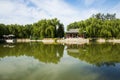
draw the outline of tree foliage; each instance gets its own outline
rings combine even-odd
[[[82,32],[86,32],[86,36],[92,38],[96,37],[107,38],[120,38],[120,19],[118,19],[116,18],[116,14],[111,14],[107,13],[106,15],[104,14],[99,13],[95,15],[93,13],[92,17],[89,18],[89,19],[82,21],[72,23],[67,26],[67,30],[72,29],[80,28],[79,29],[79,33],[82,34],[84,33]]]
[[[32,38],[36,39],[45,38],[53,38],[60,37],[60,38],[64,37],[64,26],[61,22],[60,24],[60,21],[56,18],[52,19],[47,19],[49,20],[44,19],[37,22],[38,23],[24,25],[12,24],[10,25],[0,24],[0,37],[2,37],[4,35],[12,34],[16,36],[18,38]]]

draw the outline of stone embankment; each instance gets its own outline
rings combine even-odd
[[[17,42],[42,42],[47,44],[51,43],[49,44],[54,43],[60,43],[63,44],[61,43],[68,44],[82,44],[89,43],[89,39],[81,38],[68,38],[64,39],[54,38],[56,39],[52,38],[46,38],[41,40],[37,40],[23,39],[17,39]],[[120,39],[106,39],[108,40],[100,38],[96,40],[96,42],[101,43],[109,42],[112,43],[120,43]]]
[[[80,44],[89,43],[89,39],[79,38],[74,38],[60,39],[55,38],[57,39],[48,38],[46,38],[42,40],[37,40],[23,39],[17,39],[17,42],[37,42],[50,43],[58,43],[71,44]]]
[[[104,39],[100,38],[101,39],[97,39],[97,42],[102,43],[108,42],[113,43],[120,43],[120,39],[106,39],[108,40]]]
[[[66,39],[60,39],[56,41],[59,43],[72,44],[82,44],[89,43],[89,39],[79,38],[68,38]]]

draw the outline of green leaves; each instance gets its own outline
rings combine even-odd
[[[49,20],[43,19],[41,20],[36,23],[32,24],[28,24],[23,26],[23,25],[14,24],[8,25],[0,24],[0,36],[2,39],[2,36],[8,34],[12,34],[16,36],[18,38],[30,38],[34,39],[49,38],[53,38],[60,37],[60,38],[64,37],[64,26],[61,22],[60,24],[60,21],[56,18],[52,19],[47,19]]]
[[[105,14],[107,15],[99,13],[95,15],[94,15],[90,18],[86,20],[72,23],[67,26],[68,31],[70,29],[74,29],[78,28],[80,29],[79,31],[80,35],[81,33],[82,35],[85,30],[86,32],[87,37],[93,38],[94,37],[111,38],[120,38],[119,35],[120,37],[120,19],[116,19],[115,15],[117,14]]]
[[[61,34],[63,38],[64,36],[64,29],[63,24],[59,22],[60,21],[56,19],[58,18],[54,18],[54,19],[49,20],[51,19],[47,20],[46,19],[36,22],[38,23],[34,23],[33,26],[34,30],[33,28],[34,31],[32,32],[36,34],[36,35],[33,36],[35,37],[37,35],[37,37],[42,38],[55,38],[60,36],[61,38]],[[62,35],[61,33],[62,31]],[[35,26],[37,27],[34,27]],[[37,30],[37,33],[36,32]]]

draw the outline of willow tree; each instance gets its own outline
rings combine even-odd
[[[46,33],[48,38],[54,38],[55,34],[54,33],[55,29],[54,26],[50,26],[46,28],[45,33]]]
[[[93,37],[100,38],[120,38],[120,19],[117,19],[115,15],[117,14],[108,14],[110,13],[104,14],[99,13],[95,15],[91,15],[93,16],[87,19],[88,20],[81,21],[70,23],[67,27],[67,29],[74,29],[78,28],[79,29],[79,33],[82,34],[83,34],[84,31],[86,35],[86,36],[90,38],[95,38]]]
[[[60,36],[60,37],[64,37],[64,28],[63,24],[61,23],[60,22],[57,18],[53,18],[55,19],[50,19],[46,20],[46,19],[41,20],[36,23],[33,24],[33,36],[35,37],[36,36],[40,38],[55,38]],[[62,34],[63,36],[61,36]]]

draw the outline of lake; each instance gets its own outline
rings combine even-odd
[[[94,43],[78,45],[73,45],[57,44],[53,44],[33,43],[17,43],[15,44],[0,44],[0,80],[120,80],[120,44],[106,43],[102,44]]]

